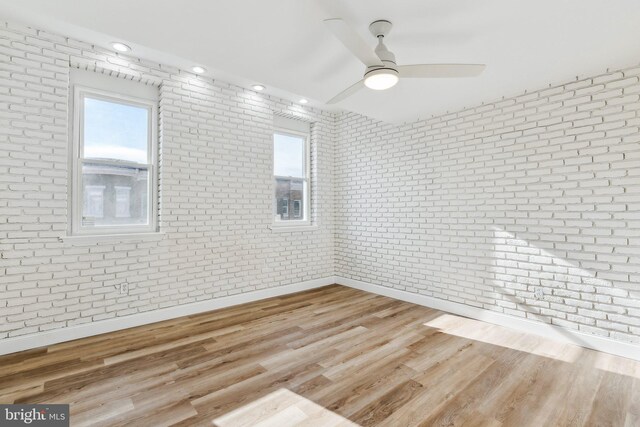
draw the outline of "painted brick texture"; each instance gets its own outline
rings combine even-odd
[[[411,124],[395,126],[350,113],[339,116],[335,174],[336,214],[336,272],[340,276],[409,291],[520,317],[525,317],[578,331],[632,343],[640,343],[640,67],[590,77]],[[535,290],[542,290],[544,297],[536,300]]]
[[[120,55],[87,44],[24,27],[5,24],[0,25],[0,323],[0,338],[12,337],[287,284],[333,276],[333,166],[335,114],[300,106],[168,67]],[[85,69],[158,87],[160,95],[160,229],[165,235],[158,241],[137,240],[76,245],[58,239],[67,234],[69,133],[68,108],[70,68]],[[312,122],[312,180],[315,230],[302,233],[275,233],[268,228],[272,220],[272,115],[283,114]],[[130,284],[129,295],[121,295],[117,287],[124,281]]]
[[[615,71],[411,124],[395,126],[350,113],[334,113],[301,106],[159,64],[120,55],[77,41],[17,25],[1,24],[0,29],[0,322],[1,339],[335,275],[418,293],[627,342],[640,342],[640,68]],[[75,245],[60,240],[68,228],[69,71],[75,67],[155,86],[159,90],[160,156],[160,240],[134,240]],[[283,114],[312,122],[313,231],[284,233],[271,232],[271,129],[274,114]],[[129,295],[121,295],[116,287],[123,282],[131,284]],[[535,299],[535,290],[542,290],[544,298]]]

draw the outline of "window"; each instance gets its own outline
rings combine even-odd
[[[294,200],[293,205],[293,214],[294,218],[300,218],[301,214],[301,201],[299,200]]]
[[[121,218],[131,218],[130,207],[130,197],[131,187],[115,186],[116,198],[116,206],[115,213],[116,217]],[[144,194],[141,195],[144,196]]]
[[[294,129],[281,127],[277,127],[274,133],[274,163],[275,207],[275,225],[305,225],[310,223],[309,201],[310,197],[310,186],[309,182],[310,172],[309,133],[303,131],[305,125],[308,130],[308,123],[300,124]]]
[[[102,218],[104,214],[104,186],[90,185],[85,186],[84,199],[84,206],[83,208],[84,212],[88,214],[88,216],[96,218]]]
[[[288,219],[289,209],[288,210],[289,201],[287,198],[283,198],[278,200],[279,206],[279,210],[277,214],[282,218],[279,219],[284,219],[284,218]]]
[[[100,90],[74,86],[74,132],[71,207],[72,211],[71,226],[72,234],[114,234],[155,231],[156,223],[156,102],[144,99],[134,98]]]

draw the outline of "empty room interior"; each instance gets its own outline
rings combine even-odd
[[[640,3],[636,0],[235,0],[109,0],[0,0],[0,426],[345,426],[475,426],[498,427],[589,426],[640,427]]]

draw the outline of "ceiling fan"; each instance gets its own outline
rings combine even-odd
[[[369,25],[369,30],[378,41],[378,45],[374,50],[341,19],[337,18],[323,20],[325,24],[337,39],[367,67],[362,80],[349,87],[331,99],[326,103],[331,104],[339,102],[354,94],[364,86],[376,90],[385,90],[394,86],[400,78],[435,78],[472,77],[480,75],[486,66],[482,64],[418,64],[397,66],[394,53],[387,49],[384,43],[384,37],[391,31],[392,23],[386,20],[376,20]]]

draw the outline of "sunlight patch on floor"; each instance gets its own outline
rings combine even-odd
[[[629,376],[640,380],[640,365],[635,361],[614,355],[600,352],[598,352],[596,359],[594,363],[594,368],[602,370],[621,375]]]
[[[443,333],[475,341],[507,348],[570,363],[584,360],[586,352],[590,352],[590,364],[596,369],[640,379],[640,366],[633,360],[611,354],[583,348],[577,345],[562,342],[502,326],[451,314],[444,314],[424,323],[424,326],[438,329]]]
[[[477,320],[470,319],[450,314],[443,314],[425,323],[425,326],[436,328],[447,334],[502,347],[568,362],[573,362],[585,351],[580,347],[551,340],[539,336]]]
[[[281,388],[265,396],[213,420],[217,427],[270,427],[313,426],[358,427],[358,425],[339,415],[287,389]]]

